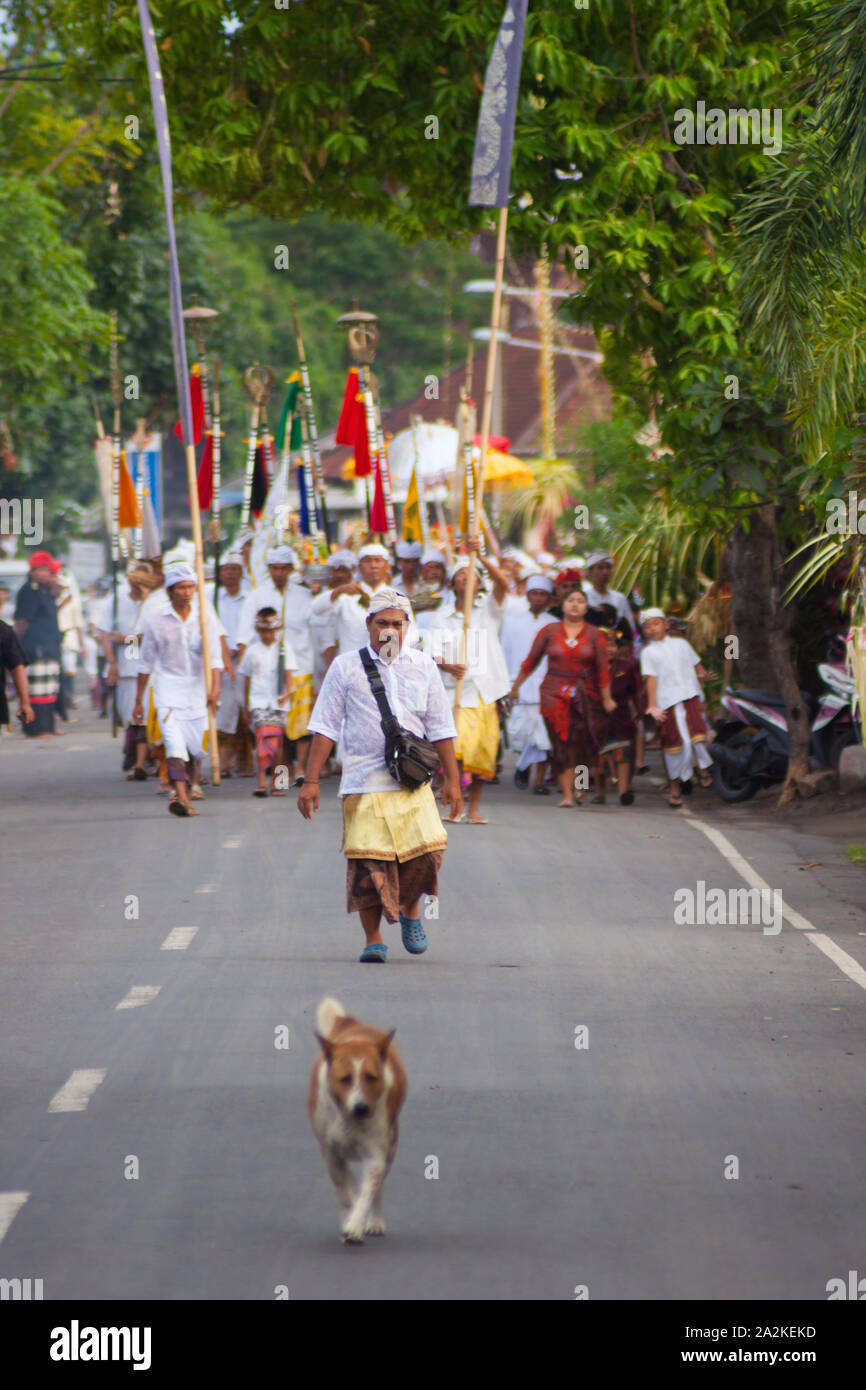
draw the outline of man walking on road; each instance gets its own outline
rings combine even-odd
[[[196,585],[194,570],[184,562],[166,568],[165,583],[168,600],[146,625],[141,645],[136,701],[132,716],[133,724],[142,724],[144,717],[142,698],[149,674],[153,672],[155,705],[165,747],[168,777],[173,783],[175,794],[170,800],[168,810],[178,816],[198,815],[197,810],[190,805],[189,783],[197,784],[199,760],[203,756],[208,707],[215,713],[218,705],[223,664],[216,622],[209,617],[209,640],[213,678],[211,695],[206,694],[199,613],[192,606]]]
[[[388,772],[380,712],[358,650],[339,654],[329,668],[310,721],[313,743],[297,807],[307,820],[319,807],[319,774],[339,737],[343,770],[339,796],[343,799],[343,848],[347,863],[347,911],[359,911],[366,941],[360,961],[385,963],[388,949],[379,931],[383,912],[388,923],[400,919],[403,945],[412,954],[423,954],[428,942],[419,917],[419,896],[438,897],[438,872],[448,839],[429,783],[412,791],[401,788]],[[439,672],[430,656],[403,645],[412,616],[409,600],[391,589],[380,589],[370,599],[366,622],[369,653],[382,680],[390,709],[401,726],[435,744],[445,773],[444,799],[448,800],[452,819],[460,816],[463,804],[455,753],[456,729]]]

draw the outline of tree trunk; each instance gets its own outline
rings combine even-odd
[[[771,502],[755,510],[748,533],[738,526],[734,532],[730,558],[731,604],[734,633],[738,642],[738,654],[733,679],[739,685],[773,690],[778,688],[776,670],[769,648],[768,633],[773,622],[772,592],[775,537],[775,509]]]
[[[788,731],[789,751],[788,771],[777,806],[781,808],[799,795],[799,782],[808,775],[811,733],[810,716],[801,696],[797,672],[790,645],[790,632],[795,612],[794,603],[784,604],[784,591],[789,581],[786,559],[774,530],[772,551],[773,569],[771,596],[772,617],[769,633],[769,648],[776,674],[775,686],[784,699]]]

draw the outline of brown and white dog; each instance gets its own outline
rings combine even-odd
[[[348,1016],[336,999],[325,997],[318,1006],[316,1036],[323,1051],[313,1064],[308,1106],[311,1123],[322,1150],[330,1177],[336,1188],[342,1216],[341,1235],[345,1243],[363,1243],[364,1236],[384,1236],[386,1228],[382,1213],[382,1188],[396,1152],[398,1137],[398,1115],[408,1090],[405,1069],[392,1041],[395,1029],[388,1034]],[[362,1166],[357,1185],[348,1164],[359,1160]]]

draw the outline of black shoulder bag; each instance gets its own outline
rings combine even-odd
[[[367,649],[363,648],[359,653],[381,716],[381,723],[385,738],[385,762],[390,775],[406,790],[415,790],[427,784],[439,769],[440,761],[436,747],[429,741],[419,737],[401,726],[393,714],[388,702],[383,682]]]

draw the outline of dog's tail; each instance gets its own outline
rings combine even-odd
[[[338,1019],[347,1017],[344,1007],[332,997],[325,997],[318,1006],[316,1020],[317,1031],[323,1038],[331,1039],[334,1026]]]

